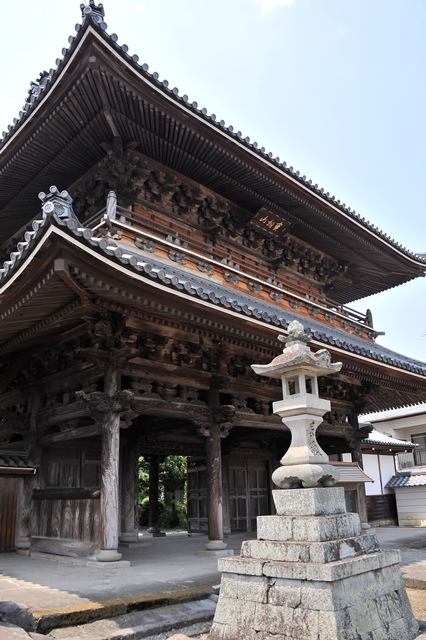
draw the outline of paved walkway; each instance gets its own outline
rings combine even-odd
[[[220,582],[220,575],[217,569],[217,557],[196,554],[203,550],[207,537],[203,535],[172,534],[162,538],[149,539],[149,545],[122,549],[123,559],[130,561],[130,566],[118,568],[85,566],[66,559],[60,562],[39,558],[29,557],[13,553],[0,555],[0,599],[19,602],[29,606],[40,623],[39,630],[66,622],[73,624],[103,616],[100,610],[107,610],[108,615],[118,615],[155,604],[173,604],[204,597]],[[381,548],[400,548],[402,556],[402,572],[407,586],[426,590],[426,528],[406,528],[392,527],[375,529]],[[228,546],[238,555],[243,540],[250,538],[248,533],[229,536],[227,540]],[[426,592],[422,596],[425,601]]]

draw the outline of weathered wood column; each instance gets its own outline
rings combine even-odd
[[[209,540],[205,546],[208,551],[220,551],[226,549],[227,545],[224,541],[223,506],[222,461],[221,439],[223,432],[223,427],[235,415],[235,408],[231,406],[220,406],[219,381],[215,379],[211,381],[209,394],[210,422],[206,442],[207,481],[208,491],[208,534]]]
[[[149,463],[149,501],[148,524],[148,528],[147,532],[154,537],[160,537],[165,536],[165,533],[161,531],[159,524],[159,463],[165,459],[155,455],[150,455],[145,458]]]
[[[103,413],[102,428],[101,479],[100,508],[100,549],[97,559],[102,562],[119,561],[122,555],[117,551],[118,545],[119,495],[119,465],[120,443],[120,411],[114,410],[114,397],[120,390],[120,374],[114,363],[110,363],[105,367],[104,388],[104,399],[109,409]]]
[[[120,542],[127,543],[136,542],[138,538],[137,508],[138,502],[138,453],[135,445],[132,441],[127,441],[122,449],[121,498],[121,527]]]
[[[40,473],[38,470],[36,474],[26,475],[20,480],[19,487],[17,510],[15,545],[17,549],[28,549],[31,544],[31,536],[38,534],[38,525],[37,516],[32,496],[34,488],[40,487]],[[41,406],[41,399],[39,393],[33,389],[30,398],[30,446],[30,455],[34,462],[40,459],[40,450],[36,448],[37,422],[37,414]]]
[[[358,417],[356,411],[352,411],[350,417],[350,423],[353,429],[353,436],[349,441],[349,445],[351,453],[352,461],[355,462],[363,469],[362,449],[361,446],[362,439],[368,436],[369,430],[364,430],[359,428]],[[365,483],[358,483],[358,508],[362,529],[369,529],[368,516],[366,498]]]
[[[31,544],[31,535],[38,532],[32,530],[34,523],[32,499],[33,488],[37,488],[37,477],[33,475],[27,475],[20,479],[17,507],[17,517],[16,526],[15,545],[17,549],[28,549]]]
[[[104,392],[95,392],[87,393],[80,391],[76,395],[86,403],[90,414],[101,422],[102,430],[101,475],[100,507],[100,550],[96,557],[99,562],[111,562],[120,560],[121,555],[118,551],[120,513],[119,488],[120,432],[120,417],[123,412],[129,411],[134,395],[130,390],[120,390],[121,378],[118,362],[118,351],[106,358],[104,378]],[[119,355],[124,356],[124,348]]]

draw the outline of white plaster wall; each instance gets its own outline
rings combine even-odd
[[[414,435],[426,433],[426,424],[423,424],[415,426],[407,426],[403,428],[399,429],[395,432],[398,439],[406,440],[410,441],[412,436]]]
[[[351,453],[343,453],[342,456],[342,462],[352,462],[352,458]]]
[[[390,456],[380,455],[380,465],[382,480],[383,492],[384,494],[393,493],[394,489],[387,489],[386,486],[387,483],[396,472],[395,461],[394,456]]]
[[[426,486],[421,486],[419,487],[407,487],[395,488],[399,525],[402,526],[426,526]]]
[[[366,495],[382,495],[382,491],[380,479],[380,473],[379,469],[378,456],[374,454],[363,454],[363,464],[365,473],[375,481],[373,483],[369,482],[365,483]]]
[[[425,433],[426,431],[426,417],[423,413],[419,415],[374,423],[374,428],[379,432],[397,439],[410,440],[410,436],[414,434]]]

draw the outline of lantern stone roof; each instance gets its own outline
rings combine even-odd
[[[2,184],[0,199],[0,243],[6,241],[31,219],[35,204],[35,194],[48,184],[59,183],[69,186],[102,159],[105,153],[102,144],[118,136],[156,161],[205,185],[224,197],[231,199],[253,217],[264,206],[273,206],[290,226],[292,234],[336,259],[344,266],[345,276],[334,285],[332,300],[342,304],[391,288],[426,272],[426,259],[410,252],[326,191],[242,134],[187,98],[139,61],[138,56],[130,54],[126,45],[120,45],[116,35],[107,33],[103,7],[91,0],[88,7],[82,5],[82,20],[54,68],[42,72],[36,82],[32,83],[26,102],[18,116],[3,135],[0,145],[0,173]]]
[[[279,341],[285,342],[285,347],[282,354],[273,359],[272,362],[266,365],[252,365],[253,371],[258,375],[281,379],[285,372],[295,369],[309,369],[318,376],[336,373],[341,369],[342,363],[332,363],[330,355],[328,351],[324,349],[316,352],[311,351],[307,343],[311,340],[312,336],[304,330],[303,324],[297,320],[293,320],[288,327],[288,337],[278,336]]]

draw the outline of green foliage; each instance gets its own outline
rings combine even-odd
[[[160,513],[159,526],[169,528],[187,528],[186,505],[187,461],[186,457],[170,455],[159,466],[159,509]],[[141,526],[146,526],[148,522],[149,498],[149,463],[141,456],[139,459],[138,476],[139,488],[138,500],[139,510],[139,522]],[[183,502],[175,498],[175,492],[179,492],[180,499],[183,491]]]
[[[170,455],[166,459],[160,466],[160,485],[162,484],[165,492],[173,492],[176,490],[183,489],[186,483],[187,471],[187,466],[186,457]]]
[[[149,463],[145,461],[143,457],[139,457],[138,462],[138,504],[140,508],[145,498],[148,502],[149,478]]]
[[[138,520],[140,525],[143,526],[147,526],[148,524],[149,501],[148,497],[144,497],[139,503],[139,511]]]

